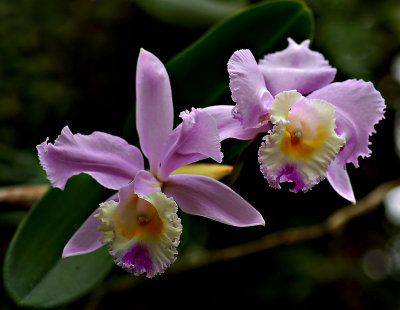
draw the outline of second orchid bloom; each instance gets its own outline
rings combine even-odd
[[[385,106],[383,99],[372,83],[359,80],[348,80],[343,82],[331,83],[336,75],[336,69],[332,68],[320,53],[310,50],[308,40],[299,45],[289,38],[289,45],[284,51],[266,55],[258,64],[249,49],[236,51],[229,60],[228,68],[232,98],[237,104],[232,110],[232,117],[241,124],[243,133],[254,132],[246,137],[253,137],[258,133],[267,133],[258,154],[262,173],[272,187],[279,188],[281,182],[295,182],[292,191],[306,191],[326,177],[334,189],[342,196],[355,203],[355,198],[346,168],[346,163],[352,163],[358,168],[358,157],[368,157],[371,152],[369,148],[369,136],[374,132],[374,126],[383,118]],[[238,139],[238,133],[231,136]]]

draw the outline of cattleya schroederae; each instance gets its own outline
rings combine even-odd
[[[163,64],[151,53],[141,50],[138,60],[136,78],[136,123],[142,151],[149,161],[149,171],[144,169],[144,161],[141,151],[120,138],[101,132],[95,132],[90,135],[72,134],[68,127],[64,128],[54,144],[48,143],[48,139],[38,146],[39,158],[53,186],[63,189],[67,181],[71,176],[81,173],[87,173],[105,187],[119,191],[117,195],[102,204],[86,221],[72,237],[65,247],[63,257],[83,254],[96,250],[104,244],[108,244],[110,253],[115,259],[116,263],[134,274],[146,273],[149,278],[161,273],[175,261],[182,228],[181,222],[177,215],[178,206],[187,213],[202,216],[235,226],[264,225],[264,220],[258,211],[226,185],[207,176],[197,175],[170,174],[180,167],[209,157],[219,162],[222,160],[220,139],[232,136],[232,132],[241,130],[236,125],[217,123],[215,117],[203,109],[194,109],[180,113],[183,122],[173,130],[173,110],[171,89],[168,75]],[[210,111],[219,113],[220,109],[216,107]]]
[[[250,50],[238,50],[231,57],[228,63],[228,68],[232,98],[237,104],[231,109],[232,116],[242,127],[242,131],[239,135],[236,131],[231,137],[242,139],[252,138],[259,133],[266,133],[258,154],[262,173],[272,187],[280,188],[280,182],[295,182],[294,186],[291,190],[295,192],[300,190],[307,191],[325,177],[339,194],[350,201],[355,202],[355,198],[346,168],[346,163],[352,163],[358,168],[358,156],[365,157],[370,156],[369,137],[374,132],[374,125],[383,118],[385,106],[383,99],[372,83],[359,80],[347,80],[343,82],[331,83],[336,75],[336,69],[332,68],[320,53],[310,50],[308,40],[298,44],[289,38],[289,45],[285,50],[267,55],[257,63]]]
[[[259,212],[226,185],[206,176],[196,175],[170,174],[182,166],[207,158],[222,162],[221,141],[228,138],[251,139],[261,133],[265,135],[258,154],[262,173],[272,187],[280,188],[280,182],[295,182],[292,191],[307,191],[325,177],[339,194],[354,203],[355,199],[345,164],[352,162],[357,168],[359,156],[370,156],[369,137],[374,131],[374,125],[382,119],[385,107],[383,99],[372,83],[356,80],[332,83],[336,73],[320,53],[309,50],[309,40],[299,45],[289,38],[289,46],[284,51],[266,55],[258,64],[249,50],[237,50],[228,61],[228,68],[232,98],[237,105],[214,106],[180,113],[183,122],[173,130],[173,112],[171,88],[168,75],[164,66],[155,56],[143,49],[139,55],[136,77],[136,123],[142,152],[149,162],[149,170],[145,170],[141,151],[121,138],[97,131],[89,135],[73,134],[66,126],[53,145],[47,140],[38,146],[40,162],[53,186],[63,189],[67,181],[72,175],[87,173],[107,188],[118,190],[118,194],[101,204],[72,237],[64,248],[63,257],[91,252],[106,243],[117,264],[136,274],[146,273],[148,277],[161,273],[175,261],[182,228],[181,222],[177,215],[178,206],[185,212],[206,217],[235,226],[263,225],[264,221]]]

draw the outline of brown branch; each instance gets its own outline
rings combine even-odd
[[[192,253],[185,257],[181,257],[178,262],[169,269],[167,273],[179,273],[187,270],[201,267],[212,263],[235,259],[250,254],[273,248],[282,245],[287,245],[299,243],[303,241],[315,239],[319,238],[325,235],[334,235],[340,233],[346,224],[353,219],[368,213],[378,208],[388,191],[397,186],[400,186],[400,179],[381,184],[354,205],[352,204],[338,210],[332,214],[322,223],[305,227],[292,228],[266,235],[260,239],[214,251],[203,251],[196,253]]]
[[[4,203],[9,204],[23,206],[30,206],[43,196],[44,193],[49,189],[49,185],[44,184],[42,185],[22,185],[12,186],[0,188],[0,203]]]

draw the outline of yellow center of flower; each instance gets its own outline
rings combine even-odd
[[[149,202],[143,199],[139,199],[137,206],[137,214],[136,212],[137,223],[135,231],[135,235],[139,235],[143,237],[147,237],[154,238],[158,239],[160,237],[163,230],[163,223],[157,211],[153,205]]]
[[[301,116],[293,115],[289,114],[288,119],[290,123],[285,126],[285,132],[283,136],[281,147],[282,152],[288,156],[295,159],[307,160],[311,158],[314,153],[320,149],[325,141],[328,134],[324,128],[324,126],[313,126],[301,119]]]
[[[160,238],[163,231],[164,225],[155,207],[149,202],[140,198],[136,195],[132,195],[131,197],[124,205],[120,205],[115,220],[115,225],[117,233],[130,240],[134,237],[138,237],[141,239],[154,239],[156,240]]]

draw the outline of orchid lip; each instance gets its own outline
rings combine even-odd
[[[146,273],[148,277],[152,277],[157,274],[162,272],[171,264],[175,261],[182,227],[180,220],[176,213],[178,208],[175,202],[172,198],[167,198],[162,192],[154,192],[145,196],[132,193],[127,196],[123,195],[120,202],[110,201],[102,204],[99,213],[95,216],[100,219],[102,223],[99,228],[103,233],[102,242],[109,244],[110,253],[115,259],[117,264],[131,272],[137,274]],[[130,189],[125,187],[124,191]]]
[[[320,100],[308,100],[296,91],[286,91],[277,95],[275,100],[271,105],[270,112],[275,124],[271,132],[264,138],[265,142],[259,150],[259,160],[261,164],[261,170],[272,187],[280,188],[280,183],[291,181],[296,183],[293,191],[301,190],[306,191],[325,178],[327,169],[330,163],[339,151],[343,144],[343,139],[338,136],[335,131],[334,107],[327,102]]]

